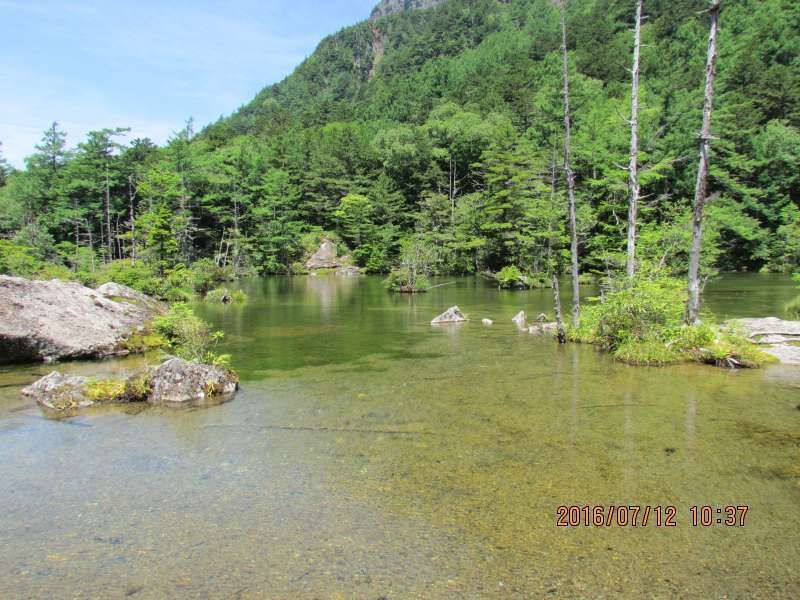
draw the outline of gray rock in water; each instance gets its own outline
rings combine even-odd
[[[319,248],[306,263],[306,268],[310,270],[325,269],[332,269],[342,266],[338,256],[337,246],[331,240],[324,239]]]
[[[95,403],[85,396],[85,386],[90,382],[87,378],[78,376],[64,375],[56,370],[21,391],[22,395],[33,399],[42,407],[58,411],[64,411],[91,406]]]
[[[535,335],[556,335],[558,332],[558,327],[557,323],[553,322],[540,322],[536,325],[528,328],[529,333]]]
[[[482,323],[486,326],[492,326],[494,323],[494,321],[490,319],[486,318],[487,319],[483,319]]]
[[[155,310],[146,307],[112,301],[96,291],[76,283],[58,281],[34,281],[0,275],[0,364],[86,358],[100,358],[121,353],[124,340],[155,315]]]
[[[788,345],[779,345],[777,346],[763,348],[764,352],[768,353],[779,360],[781,364],[792,365],[796,365],[800,366],[800,347]]]
[[[778,359],[782,364],[795,365],[800,365],[800,347],[792,344],[800,343],[800,321],[790,321],[778,319],[779,318],[761,318],[743,319],[732,321],[727,324],[743,330],[753,342],[762,345],[764,351]]]
[[[777,335],[789,338],[795,338],[800,340],[800,321],[789,321],[772,317],[770,318],[761,318],[741,319],[730,322],[730,323],[738,326],[744,330],[750,338],[756,340],[764,336],[773,336]]]
[[[181,405],[200,402],[215,398],[223,399],[234,394],[238,389],[238,379],[233,372],[225,368],[189,362],[178,358],[173,358],[162,364],[150,373],[149,381],[150,391],[147,399],[149,403],[160,405]]]
[[[440,315],[431,321],[432,326],[433,325],[467,322],[468,318],[461,312],[458,306],[453,306],[444,313]]]
[[[522,311],[514,317],[512,321],[520,328],[525,329],[527,321],[527,317],[526,312]]]

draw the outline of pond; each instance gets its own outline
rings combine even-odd
[[[637,597],[800,597],[800,369],[780,366],[738,372],[693,365],[657,369],[625,367],[587,345],[559,347],[551,340],[519,332],[510,319],[522,308],[532,315],[551,309],[549,291],[501,292],[479,279],[459,279],[418,297],[390,296],[377,278],[302,277],[247,280],[240,284],[251,297],[246,306],[202,306],[203,315],[226,333],[225,345],[242,377],[242,390],[233,402],[210,408],[179,411],[135,406],[94,411],[67,421],[48,420],[18,394],[20,387],[49,371],[44,365],[3,368],[0,373],[0,597],[268,597],[272,598]],[[710,285],[706,306],[721,317],[778,316],[796,291],[788,278],[766,275],[731,275]],[[601,527],[557,527],[557,508],[563,505],[676,507],[676,526]],[[689,508],[749,506],[744,527],[693,527]],[[146,358],[61,365],[62,370],[96,375],[140,368]],[[470,324],[433,328],[430,319],[455,303],[472,317]],[[484,316],[496,320],[492,328],[481,325]]]

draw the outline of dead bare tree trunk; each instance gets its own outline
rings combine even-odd
[[[717,44],[719,29],[719,16],[721,8],[721,0],[712,0],[709,12],[711,19],[706,70],[706,78],[703,111],[703,124],[700,136],[700,158],[694,200],[693,225],[693,238],[690,258],[688,288],[689,296],[686,313],[686,320],[689,325],[699,323],[701,304],[700,263],[702,247],[702,232],[705,202],[707,197],[708,185],[708,174],[710,158],[711,124],[713,104],[714,82],[716,73],[717,51]]]
[[[106,240],[108,251],[108,260],[114,260],[114,248],[112,236],[112,229],[110,213],[110,192],[109,171],[107,163],[106,165],[106,176],[105,195],[106,231]]]
[[[562,307],[560,295],[560,284],[558,278],[558,265],[553,263],[552,254],[553,225],[551,220],[549,220],[548,227],[549,233],[547,246],[548,258],[548,264],[550,269],[553,294],[553,298],[557,329],[557,338],[559,343],[563,345],[567,340],[563,320]],[[556,201],[556,151],[554,147],[553,156],[551,162],[551,210],[555,207]]]
[[[129,205],[131,228],[131,254],[132,264],[136,265],[136,237],[135,214],[135,205],[134,203],[136,195],[133,190],[133,176],[129,175],[128,181],[129,185]]]
[[[567,48],[566,13],[566,0],[561,4],[562,47],[563,57],[563,88],[564,110],[564,127],[565,131],[564,144],[564,163],[567,185],[569,205],[569,225],[571,241],[571,269],[573,298],[572,307],[572,316],[573,324],[576,328],[580,322],[580,297],[578,251],[578,240],[575,189],[575,179],[571,161],[571,127],[568,54]]]
[[[88,236],[91,260],[91,272],[94,273],[95,271],[95,261],[94,244],[92,228],[87,220],[86,227]]]
[[[634,41],[634,54],[632,74],[631,121],[631,141],[629,175],[629,190],[630,194],[628,222],[627,273],[628,278],[632,279],[636,272],[636,252],[638,205],[640,190],[640,186],[638,174],[638,156],[639,140],[638,136],[639,114],[640,55],[643,0],[637,0],[636,9],[636,19]]]

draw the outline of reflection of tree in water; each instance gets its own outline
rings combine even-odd
[[[337,306],[341,307],[352,297],[358,278],[354,277],[345,277],[330,275],[318,275],[305,278],[305,296],[314,300],[318,303],[324,315],[329,315],[333,307]]]

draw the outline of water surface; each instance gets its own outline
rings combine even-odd
[[[480,280],[462,279],[419,297],[389,296],[378,279],[307,278],[250,280],[242,284],[251,298],[245,307],[202,307],[203,315],[228,334],[223,350],[232,353],[244,387],[234,402],[211,408],[181,411],[140,407],[94,411],[67,421],[49,421],[17,393],[21,386],[48,372],[44,365],[0,369],[0,597],[269,597],[273,598],[634,597],[799,597],[800,544],[800,370],[780,366],[740,373],[693,365],[658,369],[625,367],[587,346],[558,347],[550,340],[519,333],[510,320],[521,308],[535,315],[550,308],[548,292],[499,292]],[[790,279],[764,275],[735,275],[713,283],[707,294],[708,308],[725,317],[779,315],[795,292]],[[677,528],[557,529],[555,511],[562,504],[678,506]],[[750,505],[746,528],[694,529],[689,522],[689,505]],[[120,373],[142,367],[141,359],[62,365],[68,371]],[[464,325],[432,329],[429,319],[456,303],[474,320]],[[497,322],[489,329],[479,323],[486,316]]]

